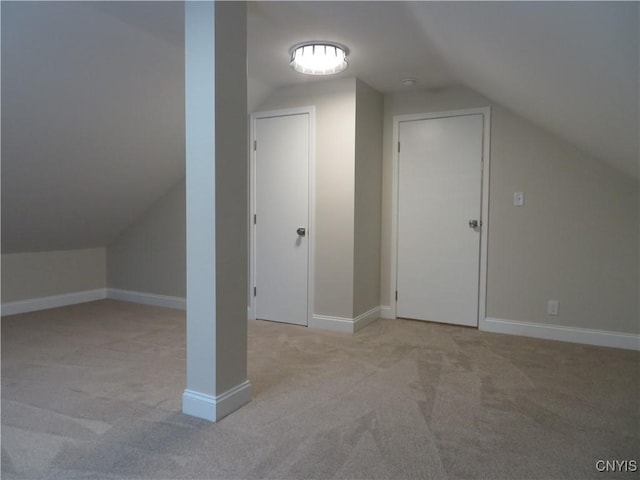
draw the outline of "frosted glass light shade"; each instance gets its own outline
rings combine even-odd
[[[290,66],[296,71],[304,74],[317,75],[325,75],[338,73],[346,69],[348,65],[346,58],[349,52],[347,48],[339,44],[323,42],[310,42],[294,46],[291,51],[291,57]]]

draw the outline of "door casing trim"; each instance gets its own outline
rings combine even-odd
[[[480,234],[480,257],[478,311],[478,327],[482,328],[486,317],[487,263],[489,219],[489,201],[490,171],[491,107],[482,107],[478,108],[393,116],[393,132],[392,185],[391,242],[389,296],[390,312],[385,312],[391,318],[397,318],[397,303],[395,299],[395,293],[397,289],[397,260],[398,210],[399,154],[397,146],[399,139],[399,128],[401,122],[416,121],[459,116],[476,115],[483,115],[483,140],[481,184],[481,214],[482,226]]]
[[[306,323],[308,327],[313,318],[315,257],[315,184],[316,162],[315,156],[316,148],[315,143],[316,133],[315,105],[292,108],[273,110],[252,113],[250,120],[249,158],[249,205],[248,224],[250,233],[249,238],[249,258],[248,319],[256,319],[256,304],[253,289],[256,284],[256,231],[253,219],[256,212],[256,153],[253,148],[253,144],[256,139],[256,122],[260,119],[305,114],[309,114],[309,136],[308,221],[307,231],[308,247],[307,274],[307,314]]]

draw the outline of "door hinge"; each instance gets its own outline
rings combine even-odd
[[[257,287],[254,286],[253,293],[254,297],[257,296]]]
[[[398,142],[397,147],[397,152],[400,153],[400,147],[401,149],[400,145],[400,142]]]
[[[254,140],[253,143],[253,150],[256,151],[257,151],[257,140]]]
[[[396,289],[395,294],[395,300],[397,303],[398,297],[398,292]]]

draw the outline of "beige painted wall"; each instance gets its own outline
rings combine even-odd
[[[317,82],[276,90],[257,110],[263,111],[314,105],[316,110],[315,234],[315,269],[314,314],[352,319],[353,309],[353,256],[354,238],[355,126],[356,80],[352,78]]]
[[[632,333],[640,333],[638,298],[638,256],[639,252],[638,219],[638,182],[499,107],[493,109],[493,125],[488,290],[488,317]],[[546,316],[547,299],[560,300],[560,317]],[[525,207],[513,207],[513,191],[525,191]]]
[[[380,261],[382,162],[383,95],[363,82],[357,80],[356,87],[355,177],[354,249],[353,314],[354,318],[380,305]]]
[[[456,86],[436,93],[416,92],[384,96],[381,263],[381,305],[390,304],[389,286],[391,203],[392,115],[492,106],[492,142],[487,300],[487,316],[502,319],[633,333],[639,330],[639,235],[640,221],[638,183],[468,89]],[[375,140],[364,134],[363,105],[357,106],[353,90],[363,92],[364,88],[356,89],[353,78],[284,89],[271,96],[259,109],[266,110],[314,104],[317,110],[317,181],[316,314],[351,318],[367,310],[373,298],[365,269],[374,266],[363,258],[374,250],[358,248],[365,212],[375,212],[365,207],[372,189],[359,190],[358,185],[373,183],[374,171],[363,169],[362,140],[370,146]],[[560,317],[546,316],[547,299],[560,300]],[[525,191],[525,208],[512,207],[512,199],[514,191]],[[167,204],[158,211],[176,211],[178,199],[168,194],[174,205]],[[148,290],[154,293],[181,296],[177,284],[174,290]],[[162,223],[162,214],[157,214],[156,221]],[[361,116],[359,122],[353,122],[354,115]],[[109,285],[119,287],[112,283],[110,270]]]
[[[106,287],[106,252],[104,247],[88,249],[29,253],[3,254],[1,258],[1,301],[4,303],[92,290]]]
[[[382,243],[382,304],[389,304],[392,147],[392,121],[394,115],[450,110],[486,106],[492,106],[491,165],[488,248],[487,317],[638,334],[640,329],[638,297],[639,285],[639,204],[638,181],[630,178],[475,93],[462,87],[454,87],[434,93],[418,92],[389,95],[385,96]],[[548,299],[560,300],[560,314],[557,318],[545,315]],[[513,207],[513,194],[516,190],[525,192],[525,207]]]
[[[274,89],[260,81],[250,77],[247,77],[247,105],[248,113],[250,114],[255,111],[270,95]]]
[[[185,179],[183,178],[173,187],[132,225],[121,233],[107,248],[107,287],[185,298],[186,294],[186,238],[185,215]]]

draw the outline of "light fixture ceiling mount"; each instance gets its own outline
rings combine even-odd
[[[290,65],[292,69],[303,74],[318,75],[324,75],[335,74],[344,71],[348,66],[347,57],[349,53],[348,48],[343,45],[334,42],[318,41],[311,41],[295,45],[290,49],[291,57]]]

